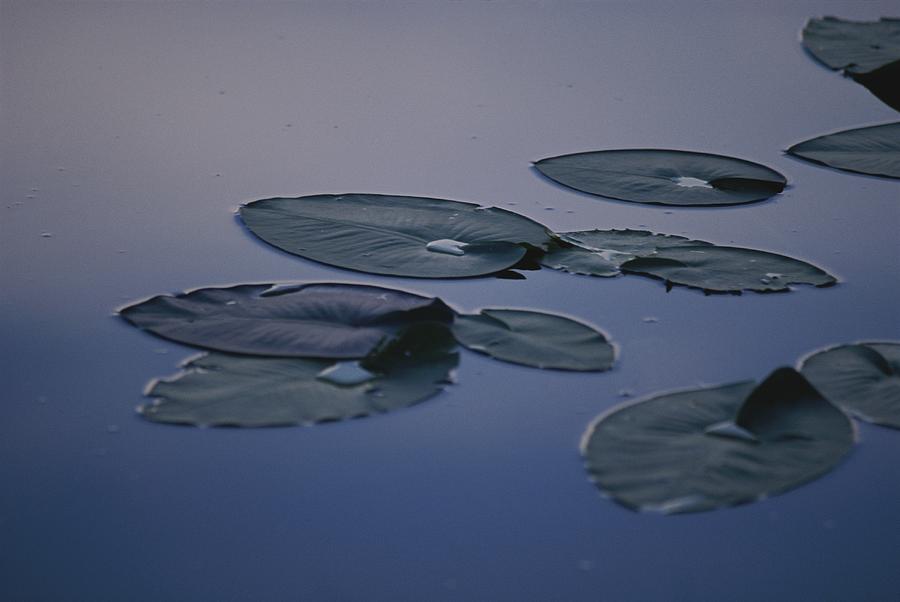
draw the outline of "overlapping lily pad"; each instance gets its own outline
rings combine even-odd
[[[590,476],[601,490],[626,507],[636,510],[676,513],[703,511],[750,502],[792,489],[829,471],[851,450],[855,432],[847,415],[829,402],[796,371],[784,368],[775,371],[759,386],[746,382],[668,394],[620,407],[594,421],[584,436],[582,449]]]
[[[867,88],[880,99],[894,109],[900,110],[900,86],[897,78],[900,73],[900,19],[886,18],[871,22],[861,22],[844,20],[833,17],[826,17],[822,19],[811,19],[804,28],[802,36],[804,46],[816,59],[833,70],[839,70]]]
[[[240,216],[250,231],[268,243],[290,253],[338,267],[377,274],[425,278],[452,278],[476,276],[500,272],[513,266],[523,258],[529,248],[545,249],[550,241],[550,234],[545,227],[525,217],[502,209],[455,201],[429,198],[370,194],[346,194],[342,195],[318,195],[295,198],[272,198],[252,202],[240,208]]]
[[[831,401],[862,420],[894,428],[900,429],[900,343],[888,343],[884,342],[844,345],[824,350],[807,357],[802,363],[801,370],[811,383]]]
[[[192,360],[184,366],[184,371],[172,379],[155,381],[145,393],[155,401],[139,408],[141,415],[154,422],[191,425],[255,427],[296,425],[361,417],[386,412],[419,403],[440,392],[450,380],[452,370],[458,365],[458,353],[453,350],[455,342],[446,325],[434,323],[414,324],[364,359],[348,367],[346,363],[320,359],[268,358],[211,353]],[[335,374],[342,371],[354,373],[353,379],[336,378]]]
[[[891,123],[848,130],[821,136],[799,143],[789,148],[786,152],[805,160],[850,172],[894,178],[900,178],[900,122]]]
[[[533,165],[544,175],[560,184],[582,192],[632,202],[669,205],[692,206],[731,205],[761,201],[782,191],[786,184],[785,176],[770,168],[745,160],[713,154],[675,150],[655,149],[621,149],[577,153],[542,159]]]
[[[603,371],[611,368],[615,358],[615,348],[608,341],[604,334],[590,326],[563,316],[533,311],[510,309],[484,309],[478,314],[459,314],[452,326],[453,332],[459,342],[466,347],[504,361],[541,368],[580,371]]]
[[[705,241],[692,240],[678,236],[631,230],[597,230],[564,233],[560,235],[562,241],[546,255],[542,263],[548,267],[581,274],[609,277],[624,273],[640,274],[664,280],[668,286],[681,285],[711,292],[739,292],[743,290],[762,292],[786,291],[794,284],[807,284],[817,286],[827,286],[835,283],[836,279],[822,270],[806,262],[766,251],[715,245]]]
[[[312,283],[285,287],[263,284],[240,285],[226,288],[205,288],[173,296],[162,295],[122,309],[120,315],[135,326],[167,339],[213,350],[243,354],[292,357],[358,358],[367,355],[388,335],[411,323],[425,321],[451,321],[453,313],[442,301],[402,291],[374,286],[334,283]]]

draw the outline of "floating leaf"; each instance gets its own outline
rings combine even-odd
[[[847,76],[864,86],[878,98],[893,108],[900,111],[900,88],[897,84],[900,73],[900,19],[884,18],[875,22],[864,22],[848,21],[832,17],[822,19],[811,19],[802,32],[803,44],[814,57],[829,68],[842,71]]]
[[[618,261],[620,256],[614,255],[615,251],[590,251],[574,245],[554,245],[542,259],[542,265],[550,268],[564,271],[575,274],[605,277],[614,277],[621,274],[620,265],[625,261]],[[620,257],[631,259],[632,255],[625,255]]]
[[[801,370],[811,383],[831,401],[862,420],[894,428],[900,429],[900,343],[861,343],[835,347],[811,355],[803,361]]]
[[[851,172],[895,178],[900,178],[900,122],[886,124],[842,131],[832,134],[820,136],[792,146],[786,152],[805,160],[842,170]]]
[[[615,350],[602,333],[587,325],[563,316],[533,311],[506,309],[484,309],[478,314],[459,314],[452,327],[453,332],[459,342],[466,347],[504,361],[541,368],[580,371],[601,371],[611,369],[615,356]]]
[[[900,19],[883,17],[880,21],[868,22],[849,21],[833,17],[826,17],[821,19],[810,19],[803,30],[802,37],[804,46],[818,60],[830,68],[836,70],[845,70],[850,73],[867,73],[900,59]]]
[[[252,202],[240,208],[240,217],[252,232],[268,243],[290,253],[338,267],[378,274],[427,278],[447,278],[477,276],[501,271],[513,266],[526,255],[527,247],[546,248],[551,236],[545,227],[523,216],[498,208],[488,208],[468,203],[430,198],[368,194],[347,194],[343,195],[319,195],[294,198],[272,198]]]
[[[425,400],[442,390],[458,363],[458,353],[452,350],[455,344],[447,327],[441,324],[425,323],[415,325],[359,363],[355,370],[371,377],[345,382],[333,380],[334,362],[321,359],[265,358],[213,353],[204,355],[187,363],[181,373],[172,379],[155,381],[146,394],[155,401],[138,409],[142,416],[154,422],[206,426],[229,426],[252,427],[297,425],[367,416],[410,406]]]
[[[384,337],[413,322],[424,321],[451,321],[453,313],[442,301],[397,290],[373,286],[333,283],[313,283],[283,287],[266,284],[241,285],[224,288],[205,288],[174,296],[162,295],[122,309],[120,315],[135,326],[170,340],[224,352],[256,355],[296,357],[356,358],[366,356]]]
[[[835,278],[819,268],[805,262],[782,255],[758,250],[720,246],[698,246],[667,249],[652,257],[640,257],[622,264],[622,271],[646,275],[664,280],[668,286],[681,285],[711,292],[738,292],[744,290],[760,292],[778,292],[790,290],[791,284],[806,284],[819,287],[832,285],[836,282]]]
[[[740,204],[763,200],[782,191],[787,183],[784,176],[768,167],[740,159],[711,154],[674,150],[650,149],[626,149],[578,153],[543,159],[535,163],[536,169],[549,178],[565,186],[587,193],[626,201],[657,204],[691,206]]]
[[[746,382],[668,394],[620,407],[594,421],[586,433],[582,445],[588,471],[599,488],[630,509],[671,513],[702,511],[749,502],[792,489],[831,470],[852,447],[854,436],[853,426],[845,414],[822,397],[799,373],[787,367],[775,371],[759,386]]]
[[[750,249],[714,245],[708,242],[691,240],[683,237],[631,230],[597,230],[564,233],[560,235],[562,245],[570,245],[553,249],[544,257],[544,266],[571,272],[601,276],[614,276],[621,272],[641,274],[665,280],[668,286],[681,285],[713,292],[739,292],[743,290],[762,292],[786,291],[792,284],[829,285],[836,283],[835,278],[811,264],[778,254]]]

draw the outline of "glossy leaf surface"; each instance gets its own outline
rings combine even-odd
[[[549,178],[565,186],[587,193],[631,202],[689,206],[740,204],[763,200],[782,191],[787,182],[784,176],[765,166],[736,158],[704,153],[675,150],[653,149],[625,149],[585,152],[543,159],[535,163],[535,168]]]
[[[584,436],[582,449],[590,475],[600,489],[630,509],[668,513],[695,512],[750,502],[791,489],[816,478],[834,467],[854,445],[854,430],[848,417],[825,399],[796,371],[785,368],[776,371],[758,386],[748,382],[667,394],[617,408],[595,421]]]
[[[867,73],[900,59],[900,19],[892,18],[883,18],[878,21],[866,22],[852,21],[831,17],[811,19],[804,28],[802,38],[805,48],[817,59],[830,68],[836,70],[845,70],[851,73]]]
[[[789,148],[787,152],[799,158],[845,171],[900,179],[900,122],[886,124],[848,130],[821,136],[799,143]]]
[[[477,276],[498,272],[511,267],[524,257],[528,246],[545,249],[551,238],[545,227],[523,216],[495,207],[488,208],[469,203],[431,198],[366,194],[340,195],[319,195],[295,198],[274,198],[255,201],[241,207],[240,217],[250,230],[264,241],[289,253],[338,267],[378,274],[426,278],[451,278]]]
[[[451,321],[453,313],[442,301],[398,290],[372,286],[335,283],[312,283],[293,286],[276,287],[266,284],[239,285],[225,288],[205,288],[173,296],[162,295],[122,309],[120,315],[135,326],[164,338],[191,345],[225,352],[256,355],[299,357],[360,358],[371,352],[384,337],[413,322],[426,321]]]
[[[808,357],[803,361],[801,369],[804,375],[831,401],[862,420],[882,425],[900,429],[900,343],[861,343],[836,347],[819,352]]]
[[[373,378],[354,384],[340,385],[328,379],[328,372],[335,362],[321,359],[267,358],[211,353],[192,360],[184,366],[184,371],[171,379],[155,381],[146,393],[155,401],[138,409],[143,417],[154,422],[206,426],[231,426],[248,427],[287,426],[362,417],[402,408],[424,401],[442,390],[458,363],[458,353],[452,350],[455,344],[446,326],[432,323],[415,325],[359,363]]]
[[[466,347],[504,361],[541,368],[580,371],[603,371],[611,368],[615,357],[615,349],[601,332],[587,325],[563,316],[526,310],[504,309],[484,309],[478,314],[460,314],[452,326],[453,332],[459,342]]]

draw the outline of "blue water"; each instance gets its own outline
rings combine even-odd
[[[898,119],[865,89],[815,64],[801,49],[797,35],[807,17],[828,14],[868,20],[897,11],[893,2],[639,3],[374,2],[366,3],[56,3],[4,1],[0,7],[0,191],[0,253],[3,398],[0,417],[0,599],[17,601],[302,600],[369,601],[894,600],[900,590],[900,432],[861,425],[861,444],[837,470],[808,486],[761,503],[696,515],[668,517],[632,513],[601,497],[585,476],[576,445],[589,420],[625,399],[675,388],[758,378],[820,346],[856,340],[900,338],[900,207],[897,181],[845,174],[789,159],[780,150],[821,133]],[[112,315],[113,308],[143,297],[201,286],[290,280],[370,282],[438,295],[462,310],[490,306],[527,307],[573,315],[605,329],[621,348],[620,361],[610,374],[569,374],[523,368],[464,352],[455,386],[427,403],[391,415],[311,428],[242,430],[165,427],[144,422],[133,412],[147,380],[171,374],[195,351],[140,333]],[[636,227],[783,253],[818,263],[842,279],[838,287],[780,295],[706,296],[638,277],[596,279],[543,270],[523,280],[433,281],[375,277],[337,270],[280,253],[245,234],[232,213],[239,203],[257,198],[343,192],[391,193],[451,198],[510,208],[559,230]],[[620,147],[680,148],[733,155],[767,164],[786,174],[792,187],[768,202],[729,209],[670,209],[602,200],[555,186],[530,170],[529,161],[569,152]]]

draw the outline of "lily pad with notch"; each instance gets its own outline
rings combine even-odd
[[[869,342],[833,347],[810,355],[802,361],[801,370],[808,380],[831,401],[861,420],[893,428],[900,429],[900,343]]]
[[[153,381],[145,394],[155,400],[139,408],[139,414],[152,422],[205,426],[260,427],[300,425],[362,417],[383,413],[420,403],[440,392],[451,380],[452,372],[458,364],[455,342],[446,325],[437,323],[422,323],[411,326],[358,362],[337,362],[321,359],[267,358],[215,353],[205,354],[188,362],[174,379]]]
[[[819,287],[833,285],[837,280],[823,270],[806,262],[774,253],[751,249],[715,245],[706,241],[692,240],[684,237],[632,230],[595,230],[561,233],[558,245],[547,254],[543,261],[545,266],[575,273],[609,277],[624,273],[640,274],[664,280],[668,288],[678,285],[701,289],[707,292],[724,292],[735,293],[745,290],[760,292],[788,291],[793,284],[807,284]]]
[[[528,218],[506,210],[457,201],[430,198],[371,194],[345,194],[262,199],[240,207],[240,217],[249,230],[264,241],[289,253],[337,267],[377,274],[424,278],[455,278],[479,276],[503,271],[516,265],[530,249],[545,250],[551,239],[551,234],[544,226]]]
[[[883,18],[878,21],[863,22],[846,20],[833,17],[808,20],[802,34],[803,45],[812,56],[832,70],[839,70],[867,88],[880,99],[894,109],[900,110],[900,88],[897,84],[897,78],[900,73],[900,18]]]
[[[176,295],[160,295],[120,310],[120,316],[137,327],[169,340],[223,352],[256,355],[294,357],[359,358],[367,355],[386,337],[413,323],[432,321],[450,323],[454,312],[441,300],[398,290],[373,286],[341,283],[309,283],[297,285],[248,284],[222,288],[204,288]]]
[[[789,148],[786,152],[801,159],[845,171],[892,178],[900,178],[900,122],[884,124],[847,130],[814,138],[797,144]]]
[[[615,348],[603,333],[588,325],[564,316],[527,310],[490,308],[481,310],[479,314],[459,314],[451,327],[458,342],[468,348],[503,361],[540,368],[577,371],[605,371],[611,368],[615,359]]]
[[[621,149],[577,153],[542,159],[533,165],[538,171],[555,182],[582,192],[630,202],[683,206],[708,206],[741,204],[764,200],[782,191],[787,183],[784,176],[771,168],[741,159],[719,155],[689,151],[658,149]]]
[[[582,439],[582,450],[590,477],[602,491],[629,509],[667,513],[699,512],[751,502],[798,487],[831,470],[853,447],[855,431],[847,415],[826,400],[801,374],[790,368],[777,369],[759,386],[746,382],[666,394],[615,408],[593,422]]]

